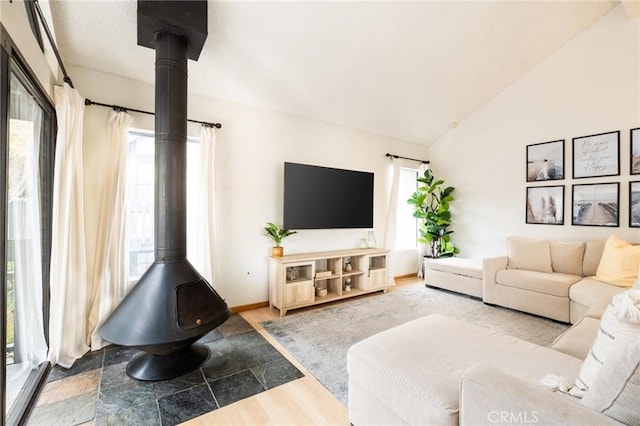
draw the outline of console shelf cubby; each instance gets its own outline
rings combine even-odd
[[[303,253],[269,258],[269,303],[271,308],[278,308],[282,317],[290,310],[380,291],[386,292],[389,287],[386,275],[388,249],[349,249],[343,250],[309,253]],[[345,267],[350,263],[350,271]]]

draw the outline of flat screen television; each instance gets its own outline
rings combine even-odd
[[[291,230],[312,229],[369,228],[373,228],[373,207],[374,173],[293,163],[285,162],[284,167],[284,208],[283,227]]]

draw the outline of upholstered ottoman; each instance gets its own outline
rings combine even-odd
[[[475,325],[441,315],[433,314],[379,333],[357,343],[350,348],[347,355],[349,420],[354,426],[403,424],[422,425],[458,425],[460,383],[465,371],[475,364],[482,363],[500,368],[504,372],[537,385],[542,377],[551,372],[568,377],[576,377],[583,362],[577,358]]]
[[[483,296],[482,283],[482,259],[471,259],[452,257],[450,258],[430,259],[425,261],[425,284],[429,286],[436,287],[480,298]]]

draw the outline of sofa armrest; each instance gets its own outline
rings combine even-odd
[[[512,376],[497,368],[486,364],[477,364],[466,371],[461,379],[459,425],[487,425],[524,423],[552,425],[621,425],[618,422],[596,411],[580,405],[577,399],[551,390],[537,383],[530,383],[522,379]]]
[[[507,269],[508,261],[508,257],[505,256],[498,257],[484,258],[483,261],[483,301],[486,303],[496,303],[495,296],[496,275],[499,270]]]

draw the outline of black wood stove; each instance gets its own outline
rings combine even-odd
[[[227,304],[186,258],[186,186],[187,112],[187,59],[197,60],[207,35],[207,1],[146,1],[138,0],[138,44],[156,51],[155,82],[155,261],[98,331],[107,342],[136,348],[145,352],[134,357],[127,365],[127,374],[135,379],[153,381],[175,378],[196,369],[207,359],[209,352],[206,347],[194,343],[201,337],[227,320],[230,314]]]

